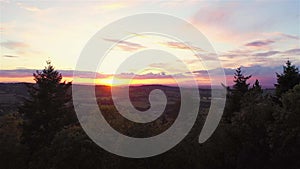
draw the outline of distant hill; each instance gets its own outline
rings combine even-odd
[[[31,83],[0,83],[0,115],[1,115],[18,111],[18,107],[22,104],[23,100],[28,97],[27,86]],[[130,87],[131,101],[136,102],[147,102],[147,98],[143,96],[148,96],[149,92],[154,89],[160,89],[164,91],[168,96],[169,94],[170,103],[173,103],[180,99],[180,95],[179,88],[174,86],[156,85],[142,85],[138,86],[134,86]],[[201,87],[199,87],[199,91],[201,99],[202,106],[207,107],[210,105],[210,89]],[[110,92],[110,86],[96,85],[95,89],[102,92],[96,92],[97,98],[107,98],[111,97]],[[275,89],[266,89],[263,91],[267,94],[274,94]],[[80,85],[82,88],[82,90],[85,90],[86,85]],[[112,104],[112,101],[106,101],[106,104]]]
[[[27,87],[25,86],[29,83],[0,83],[0,115],[15,112],[19,109],[18,108],[22,103],[24,98],[28,97]]]

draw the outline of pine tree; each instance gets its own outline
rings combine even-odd
[[[241,71],[241,67],[240,67],[238,68],[237,68],[235,73],[234,76],[234,82],[235,84],[233,85],[233,89],[236,91],[240,92],[241,94],[245,94],[248,90],[250,84],[246,82],[248,81],[247,80],[251,78],[251,74],[250,76],[244,76]]]
[[[240,110],[241,104],[240,102],[243,96],[249,89],[249,83],[247,83],[247,80],[251,78],[251,74],[250,76],[245,76],[242,74],[241,67],[240,67],[238,68],[237,68],[235,73],[234,76],[234,83],[231,96],[231,102],[232,112],[235,112]]]
[[[283,66],[283,72],[282,74],[276,73],[277,79],[277,84],[275,84],[276,90],[276,95],[277,97],[281,97],[282,94],[286,92],[290,89],[291,89],[296,85],[300,83],[300,76],[298,68],[291,64],[291,63],[288,59],[285,66]]]
[[[239,112],[241,107],[241,101],[243,97],[247,92],[249,89],[249,83],[247,83],[247,80],[251,78],[251,74],[250,76],[244,76],[241,70],[241,67],[237,68],[235,73],[234,74],[234,84],[232,89],[229,87],[227,87],[228,94],[227,96],[227,100],[224,113],[224,121],[228,123],[231,123],[231,120],[235,112]]]
[[[74,121],[74,115],[71,102],[71,93],[70,86],[71,88],[71,83],[62,82],[62,76],[59,72],[55,70],[50,61],[47,61],[47,65],[44,70],[40,71],[36,71],[33,75],[36,83],[34,84],[28,85],[29,98],[25,100],[23,105],[19,109],[20,114],[23,116],[24,120],[23,127],[22,142],[29,147],[30,151],[32,152],[50,144],[56,133],[61,130],[64,126],[69,124]]]
[[[258,80],[256,78],[256,80],[251,89],[250,90],[256,93],[262,93],[263,91],[260,84]]]

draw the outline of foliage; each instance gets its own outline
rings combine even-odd
[[[280,73],[276,73],[277,79],[277,84],[275,84],[276,90],[276,95],[277,97],[281,97],[282,94],[286,92],[290,89],[291,89],[296,85],[300,83],[300,74],[298,69],[294,64],[293,66],[289,60],[288,59],[285,66],[283,66],[283,73],[279,74]]]
[[[106,164],[107,157],[112,159],[108,153],[106,153],[91,140],[87,136],[80,126],[76,125],[70,125],[56,134],[49,147],[45,147],[41,149],[33,155],[35,160],[31,161],[30,168],[40,168],[63,169],[72,169],[95,168],[104,168],[104,166],[114,166],[117,161],[117,159],[114,164]]]
[[[282,95],[282,100],[283,104],[282,111],[273,114],[275,121],[270,126],[270,145],[272,148],[272,158],[271,156],[272,164],[272,168],[296,168],[300,166],[300,163],[298,158],[300,155],[300,95],[300,83],[292,89]]]
[[[25,169],[25,166],[28,153],[26,146],[20,144],[20,139],[22,131],[22,129],[20,125],[22,123],[22,119],[19,117],[18,113],[15,113],[11,114],[7,114],[3,116],[0,116],[0,166],[1,168],[14,169]]]
[[[30,98],[26,99],[23,105],[19,109],[20,114],[24,117],[23,127],[22,142],[29,147],[31,152],[33,152],[45,146],[49,145],[57,132],[61,130],[64,126],[69,124],[73,122],[75,118],[73,108],[72,110],[70,87],[71,87],[71,83],[62,82],[62,76],[59,72],[55,70],[50,61],[48,61],[45,69],[41,71],[37,71],[33,74],[36,84],[28,86],[28,91],[30,95]]]
[[[250,84],[246,82],[248,81],[246,80],[249,80],[252,76],[253,75],[248,76],[244,76],[241,70],[241,67],[240,67],[238,68],[237,68],[235,73],[234,74],[234,82],[235,84],[233,86],[233,91],[238,92],[243,95],[244,94],[247,92]]]
[[[251,75],[247,76],[245,76],[242,72],[241,67],[240,67],[238,68],[237,68],[235,73],[234,74],[234,78],[233,82],[234,82],[233,88],[227,87],[228,94],[224,113],[224,120],[228,122],[230,122],[232,117],[234,113],[240,111],[241,105],[241,100],[244,94],[246,94],[249,89],[249,86],[250,84],[246,82],[251,78]]]

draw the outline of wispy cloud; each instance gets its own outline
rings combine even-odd
[[[282,33],[280,34],[284,37],[286,37],[291,39],[300,40],[300,37],[295,35],[292,35]]]
[[[21,68],[23,69],[5,70],[1,70],[0,78],[1,77],[30,77],[37,71],[34,69],[29,69]],[[97,78],[105,78],[112,75],[110,75],[102,74],[93,72],[85,71],[78,71],[77,74],[78,76],[75,77],[80,78],[88,78],[93,77],[96,75]],[[64,77],[70,78],[73,77],[74,70],[58,70],[63,76]]]
[[[123,40],[112,39],[104,38],[105,41],[108,41],[116,43],[118,48],[122,49],[120,50],[129,51],[133,51],[145,48],[146,47],[140,44],[127,41]]]
[[[41,11],[41,9],[35,6],[29,5],[24,3],[18,2],[17,5],[21,8],[27,11],[33,12],[37,12]]]
[[[202,51],[204,50],[199,47],[194,46],[188,43],[178,42],[173,42],[169,41],[171,42],[166,42],[162,43],[162,44],[172,48],[179,49],[188,50],[192,50],[190,49],[197,51]]]
[[[276,41],[270,40],[258,40],[256,41],[250,42],[245,44],[245,46],[252,46],[257,47],[266,46],[271,44],[275,42]]]
[[[8,49],[9,49],[13,50],[23,48],[27,48],[31,47],[27,44],[23,42],[13,41],[8,41],[4,42],[1,42],[0,45]]]
[[[218,60],[219,59],[217,54],[215,53],[198,53],[194,55],[196,56],[202,60]]]
[[[10,41],[5,41],[0,43],[1,49],[3,50],[2,53],[2,57],[9,58],[26,57],[31,57],[40,56],[44,55],[44,53],[37,50],[33,50],[31,46],[31,45],[28,44],[24,42],[16,41],[12,41],[8,40]]]
[[[19,78],[32,76],[32,75],[35,71],[36,70],[28,69],[17,69],[13,70],[1,70],[0,77],[4,78],[6,77],[15,78]]]
[[[256,53],[252,56],[265,56],[265,57],[274,55],[280,53],[279,51],[269,51],[267,52],[260,53]]]
[[[164,72],[158,73],[154,73],[150,72],[150,73],[143,74],[141,75],[132,73],[128,74],[124,73],[116,75],[115,76],[119,78],[124,78],[124,79],[133,77],[134,75],[134,79],[159,79],[170,78],[173,76],[165,74]]]
[[[300,57],[300,48],[294,48],[296,49],[292,49],[284,51],[269,51],[260,53],[256,53],[252,55],[255,56],[262,56],[266,57],[271,56],[278,54],[288,55],[292,56],[290,55],[295,55],[299,57]]]
[[[167,63],[153,63],[148,66],[152,67],[157,68],[162,68],[168,65]]]
[[[297,55],[298,55],[299,58],[300,56],[300,48],[294,48],[296,49],[291,49],[283,52],[284,54]]]
[[[11,58],[16,58],[20,56],[12,55],[2,55],[2,57]]]

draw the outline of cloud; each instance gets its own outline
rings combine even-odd
[[[152,67],[157,68],[162,68],[168,65],[167,63],[153,63],[148,66]]]
[[[36,70],[34,69],[28,69],[24,68],[24,69],[5,70],[1,70],[0,78],[1,77],[25,77],[32,76],[34,72],[35,74],[36,72]],[[83,71],[79,71],[77,72],[78,76],[76,77],[81,78],[87,78],[94,77],[95,73],[96,72]],[[62,77],[73,77],[74,70],[56,70],[59,72],[64,76]],[[96,73],[96,77],[99,78],[104,78],[112,75],[108,75]]]
[[[16,58],[20,56],[12,55],[2,55],[2,57],[11,58]]]
[[[134,79],[163,79],[172,78],[172,76],[171,75],[167,75],[163,72],[159,73],[154,73],[150,72],[150,73],[139,75],[134,75]],[[126,76],[125,76],[121,74],[122,75],[117,76],[120,77],[126,78]]]
[[[197,75],[206,76],[208,75],[208,72],[205,70],[196,70],[198,71],[193,71],[192,73]],[[189,73],[188,71],[187,73]]]
[[[131,78],[143,80],[142,79],[148,80],[146,79],[169,79],[175,77],[187,77],[183,74],[181,73],[171,74],[173,75],[169,74],[168,74],[165,72],[161,72],[157,73],[149,72],[150,73],[143,74],[127,73],[122,73],[114,75],[110,75],[108,76],[113,76],[117,78],[124,79],[131,79]]]
[[[13,49],[28,48],[31,47],[27,44],[22,42],[12,41],[8,41],[4,42],[1,42],[0,45],[8,49],[15,50]]]
[[[266,46],[271,44],[275,42],[276,41],[270,40],[259,40],[251,42],[250,42],[244,45],[247,46],[252,46],[257,47]]]
[[[296,40],[300,40],[300,37],[298,36],[292,35],[281,33],[281,36],[285,37]]]
[[[280,53],[279,51],[269,51],[267,52],[260,53],[256,53],[252,56],[265,56],[265,57],[274,55]]]
[[[296,55],[300,55],[300,48],[294,48],[296,49],[292,49],[282,52],[285,54]]]
[[[21,8],[27,11],[33,12],[37,12],[41,11],[41,9],[35,6],[30,5],[18,2],[17,5]]]
[[[282,72],[282,66],[268,67],[258,65],[254,65],[252,66],[248,66],[246,67],[242,66],[242,73],[245,75],[252,75],[252,77],[248,82],[252,84],[254,83],[256,79],[258,79],[263,87],[274,87],[274,83],[276,83],[276,76],[275,72]],[[223,69],[227,80],[227,85],[229,86],[233,85],[233,79],[236,68],[225,68]],[[193,72],[196,76],[203,77],[207,76],[208,74],[206,70],[198,70]]]
[[[117,43],[117,48],[118,46],[121,50],[128,51],[133,51],[145,48],[146,47],[140,44],[127,41],[123,40],[112,39],[104,38],[105,41],[109,41],[112,42]]]
[[[231,19],[235,12],[234,12],[237,7],[237,4],[235,3],[227,3],[226,6],[216,3],[214,4],[206,4],[206,7],[200,8],[197,12],[195,16],[194,14],[194,19],[202,23],[208,23],[216,26],[222,23],[226,23],[230,22]]]
[[[279,31],[277,35],[282,37],[280,38],[287,38],[291,40],[299,40],[299,25],[295,23],[299,20],[299,7],[292,3],[281,2],[277,3],[273,3],[269,1],[255,1],[247,3],[243,3],[242,1],[221,1],[215,2],[201,2],[201,5],[197,6],[197,10],[190,20],[196,26],[213,42],[218,43],[221,47],[219,48],[224,48],[224,42],[227,45],[239,45],[242,43],[253,40],[253,37],[264,37],[263,34],[273,34],[275,30]]]
[[[296,49],[292,49],[284,51],[269,51],[260,53],[256,53],[252,55],[254,56],[266,56],[264,57],[272,56],[276,54],[291,55],[300,55],[300,48],[294,48]]]
[[[202,51],[204,50],[200,48],[192,45],[188,43],[178,42],[170,42],[172,41],[163,43],[162,44],[172,48],[187,50],[192,50],[190,49],[197,51]]]
[[[173,83],[171,79],[175,78],[175,77],[183,81],[188,85],[188,81],[195,77],[199,83],[199,85],[204,84],[209,84],[209,78],[207,70],[196,70],[191,73],[190,72],[182,73],[171,74],[167,74],[163,72],[157,73],[152,73],[152,72],[145,74],[138,75],[134,73],[123,73],[114,75],[112,74],[104,74],[96,73],[96,79],[103,79],[110,78],[114,77],[120,79],[129,79],[133,78],[137,80],[150,80],[146,83],[149,83],[153,82],[168,85],[169,83]],[[246,67],[242,66],[242,70],[243,74],[248,75],[252,75],[252,77],[249,81],[252,85],[256,78],[259,80],[261,84],[265,87],[273,87],[273,85],[276,81],[276,77],[275,72],[282,72],[282,66],[269,67],[257,65],[249,66]],[[32,74],[37,71],[33,69],[16,69],[14,70],[1,70],[0,79],[10,78],[11,79],[16,78],[19,82],[26,78],[28,79],[32,79]],[[233,84],[233,78],[235,70],[234,68],[223,68],[227,81],[228,86]],[[81,71],[77,71],[78,78],[93,78],[96,72]],[[72,80],[73,74],[73,70],[58,70],[63,76],[65,78]]]
[[[2,57],[10,58],[25,57],[33,57],[40,56],[38,57],[45,55],[43,56],[48,55],[40,51],[32,49],[32,48],[29,44],[22,42],[18,41],[14,41],[8,40],[9,41],[1,42],[0,45],[2,50]]]
[[[16,69],[14,70],[1,70],[0,78],[1,77],[17,78],[27,77],[32,76],[32,75],[35,71],[36,70],[28,69]]]
[[[198,53],[194,55],[197,56],[199,59],[209,61],[207,60],[211,61],[214,60],[218,60],[219,58],[218,59],[219,56],[215,53]]]

